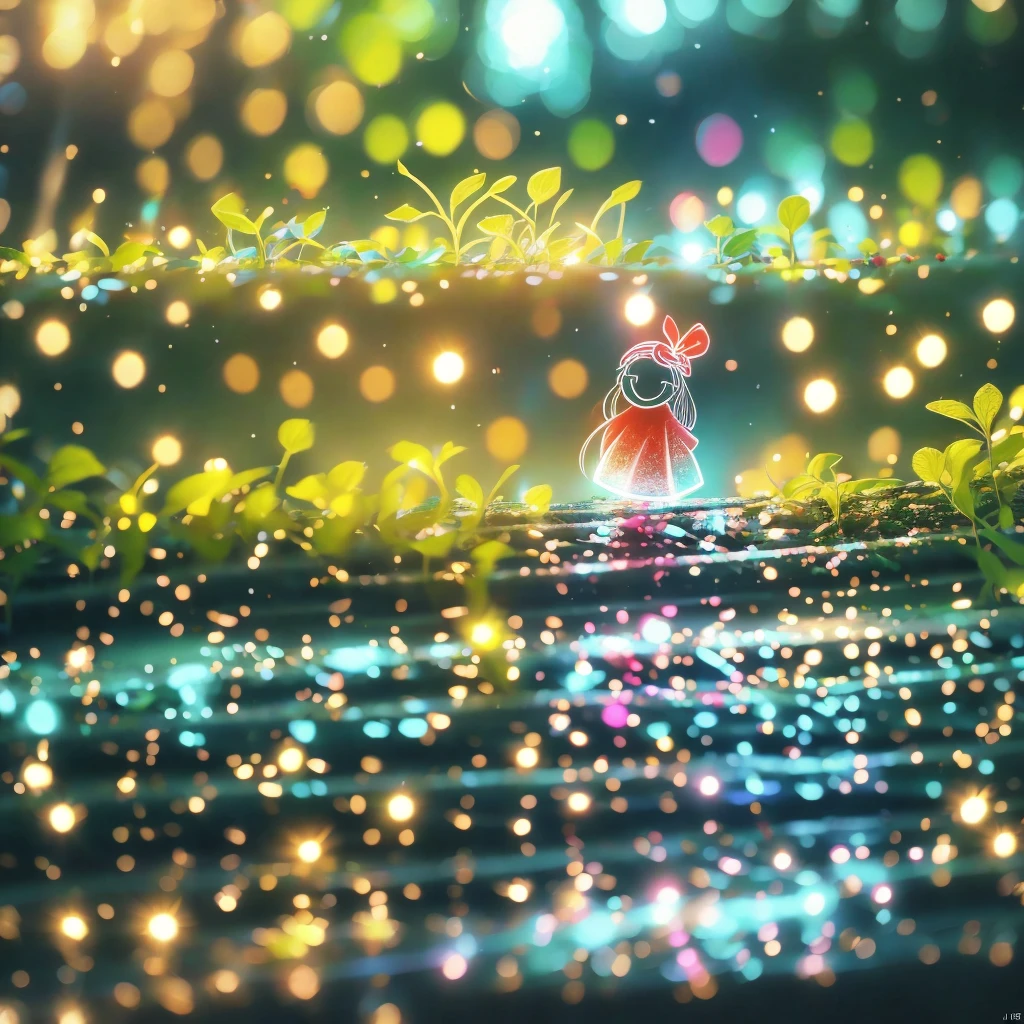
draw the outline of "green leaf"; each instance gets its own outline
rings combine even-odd
[[[758,234],[758,230],[754,228],[736,232],[724,245],[722,251],[725,257],[735,257],[743,255],[752,250]]]
[[[329,473],[327,477],[327,483],[333,493],[343,493],[351,491],[358,487],[364,477],[366,466],[361,462],[352,460],[343,462],[335,466]]]
[[[185,510],[191,515],[205,516],[209,511],[213,499],[225,493],[233,475],[230,469],[225,468],[191,475],[179,481],[168,490],[161,515],[171,515]]]
[[[517,463],[506,468],[502,473],[487,497],[486,504],[488,506],[494,501],[501,497],[500,490],[507,480],[520,468]]]
[[[953,400],[941,400],[931,402],[926,405],[927,409],[945,417],[965,423],[977,429],[980,425],[973,411],[964,403]]]
[[[405,223],[411,223],[432,215],[432,213],[418,210],[407,203],[384,215],[387,219]]]
[[[308,419],[294,418],[282,422],[278,430],[278,439],[279,443],[289,455],[310,449],[313,445],[315,440],[315,427]]]
[[[642,180],[633,180],[623,184],[613,190],[607,202],[609,207],[630,201],[638,195],[642,186]]]
[[[246,518],[252,521],[260,521],[266,518],[280,504],[280,500],[272,483],[266,482],[255,489],[246,496],[244,511]]]
[[[904,481],[894,478],[864,478],[860,479],[854,479],[842,482],[839,486],[842,494],[872,494],[891,489],[902,485]]]
[[[101,475],[105,472],[105,468],[91,451],[83,446],[67,445],[57,450],[50,459],[46,477],[47,484],[57,490],[87,478]]]
[[[537,172],[528,179],[527,191],[531,200],[538,206],[552,198],[559,190],[561,183],[561,167],[550,167]]]
[[[537,514],[543,515],[547,512],[550,506],[552,495],[552,489],[549,485],[543,484],[529,488],[525,493],[523,497],[524,503],[531,507],[531,510]]]
[[[822,486],[822,482],[818,479],[805,473],[796,476],[785,482],[782,488],[782,494],[784,498],[796,501],[803,501],[815,496]]]
[[[643,260],[648,250],[653,243],[653,240],[644,240],[631,245],[622,255],[622,262],[626,264],[640,263]]]
[[[253,482],[270,473],[274,467],[259,467],[252,469],[238,472],[233,475],[229,481],[223,493],[226,493],[237,490]]]
[[[571,196],[574,190],[570,188],[563,193],[558,199],[554,205],[549,219],[553,224],[555,215],[562,206]]]
[[[449,531],[439,535],[435,534],[427,537],[422,540],[412,542],[411,547],[422,554],[427,558],[443,558],[447,556],[451,549],[457,536],[454,531]]]
[[[965,471],[968,464],[971,460],[978,456],[982,444],[980,440],[971,438],[954,441],[944,451],[945,469],[949,472],[953,487],[956,488],[965,479],[969,480],[969,476]]]
[[[976,393],[973,400],[973,407],[979,423],[987,436],[991,434],[993,424],[1003,403],[1003,395],[997,387],[990,383],[986,383]]]
[[[139,242],[127,241],[119,245],[110,258],[112,270],[119,271],[148,255],[163,255],[157,247]]]
[[[105,257],[109,257],[110,253],[109,248],[103,239],[93,231],[86,229],[84,232],[85,237],[102,252]]]
[[[218,220],[229,228],[247,234],[257,234],[257,226],[241,212],[243,204],[240,198],[234,193],[229,193],[216,201],[211,208],[211,211]]]
[[[609,240],[604,245],[604,255],[609,266],[614,265],[619,258],[624,244],[622,238],[618,237]]]
[[[324,225],[327,211],[324,209],[313,213],[303,221],[303,235],[307,238],[314,238]]]
[[[942,473],[945,467],[945,457],[943,453],[933,447],[924,447],[915,452],[912,461],[912,468],[922,482],[938,484],[941,480]]]
[[[421,471],[432,476],[434,469],[434,461],[432,453],[425,446],[407,441],[400,441],[387,450],[389,454],[395,461]]]
[[[494,540],[490,540],[479,545],[470,552],[470,556],[481,574],[485,575],[491,571],[497,562],[501,559],[515,554],[514,549],[502,542]]]
[[[1024,566],[1024,545],[1005,536],[989,527],[984,527],[979,532],[994,544],[1017,565]]]
[[[731,235],[734,229],[733,221],[727,216],[719,214],[704,223],[705,228],[718,238],[722,238]]]
[[[484,497],[482,487],[480,483],[473,477],[467,474],[462,474],[457,477],[455,486],[456,492],[479,509],[483,509]]]
[[[792,235],[810,218],[810,204],[807,198],[801,195],[792,195],[783,199],[780,203],[777,210],[779,222]]]
[[[842,459],[841,455],[834,453],[821,453],[814,456],[809,462],[807,468],[807,473],[818,480],[825,481],[825,473],[831,471],[834,479],[834,468]]]
[[[488,189],[488,194],[492,196],[500,194],[506,191],[516,182],[517,178],[515,175],[507,175],[496,180]]]
[[[510,214],[498,214],[484,218],[477,223],[477,227],[485,234],[493,236],[510,236],[514,222],[514,217]]]
[[[856,245],[858,250],[863,256],[868,257],[878,253],[878,246],[871,238],[866,238]]]
[[[450,199],[450,213],[453,218],[457,207],[483,187],[487,174],[482,172],[463,179],[453,188]]]
[[[450,441],[446,441],[435,460],[435,464],[438,468],[450,459],[466,450],[465,446],[459,446]]]
[[[290,487],[286,488],[286,494],[294,498],[320,505],[321,508],[326,505],[329,495],[327,483],[327,474],[319,473],[306,476]]]
[[[17,262],[27,267],[32,267],[31,258],[25,253],[12,247],[0,246],[0,261],[10,261]]]

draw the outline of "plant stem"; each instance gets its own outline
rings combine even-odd
[[[986,430],[985,438],[988,457],[988,461],[997,503],[997,517],[1001,516],[1002,508],[1002,502],[998,486],[995,475],[996,470],[994,465],[993,452],[990,436]]]
[[[623,202],[620,206],[620,214],[618,227],[617,238],[621,239],[624,231],[624,222],[626,210],[626,204]]]
[[[291,453],[286,450],[277,471],[274,481],[274,485],[275,491],[279,488],[286,468],[289,462]]]

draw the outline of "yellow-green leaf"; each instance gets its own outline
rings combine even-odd
[[[485,218],[477,223],[478,229],[488,235],[499,236],[507,236],[511,233],[514,221],[512,214],[497,214]]]
[[[351,512],[355,499],[355,494],[351,492],[347,492],[336,496],[331,500],[329,507],[331,511],[340,516],[346,516]]]
[[[430,213],[418,210],[407,203],[384,215],[387,219],[407,223],[411,223],[419,220],[431,215]]]
[[[312,238],[320,231],[325,222],[326,214],[326,209],[315,212],[305,219],[303,226],[303,233],[306,238]]]
[[[443,446],[435,461],[435,465],[439,467],[456,455],[460,454],[466,450],[465,446],[459,446],[450,441],[446,441]]]
[[[83,446],[67,445],[57,450],[50,459],[47,472],[46,481],[52,488],[56,490],[90,477],[99,476],[105,472],[105,468],[91,451]]]
[[[992,433],[992,427],[1003,401],[1003,395],[997,387],[990,383],[986,383],[976,393],[973,400],[974,411],[983,429],[987,435]]]
[[[157,522],[157,516],[150,512],[142,512],[138,518],[138,527],[143,534],[150,532]]]
[[[174,484],[167,493],[162,515],[171,515],[186,509],[189,514],[202,516],[207,514],[213,499],[226,491],[232,478],[232,471],[226,468],[191,475]]]
[[[361,462],[352,460],[338,464],[330,471],[327,477],[327,483],[332,493],[342,493],[351,491],[358,487],[364,476],[366,466]]]
[[[608,201],[609,206],[612,206],[627,202],[635,198],[639,194],[642,184],[642,180],[634,180],[623,184],[612,191]]]
[[[241,212],[243,204],[240,198],[234,193],[229,193],[216,201],[210,209],[219,221],[229,228],[247,234],[257,234],[256,225]]]
[[[300,500],[308,501],[321,507],[325,507],[328,497],[327,476],[321,473],[306,476],[290,487],[286,488],[286,494]]]
[[[482,188],[486,179],[486,173],[481,172],[463,179],[453,188],[450,199],[450,211],[453,218],[458,206]]]
[[[295,418],[284,421],[278,428],[278,441],[288,454],[294,454],[311,448],[315,440],[315,427],[308,419]]]
[[[559,190],[561,183],[561,167],[550,167],[539,171],[532,175],[528,181],[527,190],[529,197],[538,206],[552,198]]]
[[[399,441],[388,450],[389,454],[395,461],[419,470],[429,475],[433,473],[434,463],[432,454],[425,446],[407,441]]]
[[[940,483],[945,464],[945,457],[943,453],[933,447],[925,447],[916,451],[912,459],[912,468],[922,482],[929,483]]]
[[[507,175],[498,179],[488,188],[488,195],[497,195],[506,191],[516,182],[517,178],[515,175]]]
[[[927,403],[926,408],[940,415],[965,423],[976,428],[980,425],[972,409],[964,403],[954,400],[940,400]]]
[[[728,216],[719,214],[704,223],[705,228],[713,235],[718,238],[726,237],[732,233],[734,229],[733,221]]]
[[[265,519],[280,503],[273,484],[268,482],[261,485],[248,494],[245,500],[245,514],[248,519],[258,521]]]
[[[484,497],[481,484],[473,477],[467,474],[460,474],[456,480],[456,492],[479,509],[482,508]]]
[[[810,218],[810,204],[807,198],[801,195],[792,195],[783,199],[778,206],[778,218],[781,225],[792,235]]]
[[[85,237],[101,251],[105,257],[109,257],[110,253],[108,246],[105,242],[99,235],[88,229],[84,231]]]
[[[834,453],[821,453],[814,456],[809,462],[807,468],[807,473],[816,479],[825,480],[825,473],[831,471],[834,477],[835,472],[834,468],[842,459],[841,455]]]
[[[129,516],[134,515],[138,512],[139,504],[138,499],[135,494],[129,493],[123,493],[119,499],[119,505],[123,513]]]
[[[527,490],[523,499],[524,503],[530,506],[532,511],[541,514],[545,513],[549,510],[552,494],[552,488],[548,485],[536,485]]]

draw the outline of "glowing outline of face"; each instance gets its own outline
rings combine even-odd
[[[640,408],[655,408],[671,401],[678,390],[678,386],[673,378],[670,370],[651,360],[642,360],[656,366],[662,371],[661,386],[657,395],[649,397],[638,394],[636,388],[640,374],[629,372],[630,366],[622,375],[621,385],[622,394],[630,404]]]

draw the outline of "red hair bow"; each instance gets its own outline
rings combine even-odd
[[[620,369],[637,359],[649,358],[665,366],[678,366],[685,377],[691,375],[691,359],[701,356],[708,351],[710,343],[709,335],[705,327],[699,323],[690,328],[684,336],[680,337],[678,326],[672,317],[666,316],[663,323],[663,331],[666,341],[645,341],[634,346],[626,352],[620,363]]]

